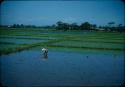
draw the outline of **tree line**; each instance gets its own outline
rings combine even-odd
[[[91,24],[88,22],[81,23],[81,25],[79,25],[76,23],[68,24],[70,23],[66,23],[59,21],[55,24],[57,24],[56,29],[59,30],[65,30],[63,31],[72,30],[81,30],[94,31],[109,31],[113,32],[114,31],[121,32],[125,32],[125,26],[121,25],[123,24],[118,24],[116,27],[115,22],[110,22],[106,24],[108,25],[104,26],[98,26],[95,24]]]
[[[114,31],[121,32],[125,32],[125,26],[124,26],[121,24],[115,25],[115,22],[110,22],[106,24],[108,25],[102,26],[97,26],[96,24],[92,24],[88,22],[81,23],[79,26],[77,23],[70,23],[72,24],[60,21],[57,22],[57,23],[50,26],[49,25],[45,26],[40,26],[30,25],[18,24],[14,24],[10,26],[0,26],[0,27],[4,27],[17,28],[38,28],[49,29],[53,29],[65,31],[72,30],[80,30],[95,31]]]

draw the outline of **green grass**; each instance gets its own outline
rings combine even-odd
[[[107,49],[118,50],[116,49],[121,50],[125,50],[124,45],[124,44],[119,43],[121,44],[116,43],[118,44],[114,43],[110,43],[96,42],[87,42],[81,41],[83,42],[78,41],[80,42],[76,41],[78,42],[74,41],[64,41],[62,42],[55,43],[51,46],[55,46],[66,47],[70,47],[79,48],[83,48],[96,49]]]
[[[13,39],[15,38],[19,40],[17,41],[22,41],[19,39],[24,39],[24,41],[33,40],[49,40],[45,42],[32,43],[30,44],[22,44],[18,45],[10,42],[4,42],[0,41],[0,54],[6,54],[14,52],[16,52],[28,49],[39,46],[44,47],[56,49],[57,48],[66,48],[70,50],[71,49],[77,48],[81,49],[100,50],[111,50],[124,51],[125,49],[125,33],[113,32],[92,32],[74,31],[58,31],[52,30],[36,29],[23,28],[19,29],[11,28],[12,29],[6,28],[8,29],[0,29],[0,39],[6,38]]]

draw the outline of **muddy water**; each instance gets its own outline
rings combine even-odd
[[[123,84],[124,80],[124,54],[119,52],[120,53],[104,52],[79,52],[63,51],[49,50],[48,57],[49,58],[43,58],[42,54],[40,49],[36,50],[32,50],[24,51],[17,53],[6,55],[1,56],[0,60],[1,64],[1,81],[2,85],[7,86],[55,86],[59,85],[64,86],[111,86],[118,86]]]

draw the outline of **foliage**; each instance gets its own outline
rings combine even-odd
[[[102,25],[98,26],[96,24],[92,24],[88,22],[84,22],[79,25],[76,23],[75,22],[70,24],[71,23],[61,22],[63,21],[58,21],[56,24],[43,26],[30,25],[18,24],[8,25],[10,26],[4,25],[0,25],[0,28],[8,28],[13,29],[13,28],[17,29],[18,28],[23,29],[27,28],[40,29],[40,28],[46,30],[44,29],[49,30],[47,29],[56,30],[69,31],[73,30],[77,30],[78,31],[80,30],[87,31],[85,30],[90,31],[99,31],[114,32],[125,32],[125,26],[121,24],[116,25],[116,23],[114,22],[108,22],[107,25],[100,26]]]

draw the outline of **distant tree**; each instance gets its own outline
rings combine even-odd
[[[72,23],[70,26],[70,30],[78,30],[79,29],[79,25],[78,27],[77,23]]]
[[[57,28],[58,30],[62,30],[63,26],[63,22],[61,21],[59,21],[55,24],[57,24]]]
[[[108,29],[106,30],[111,31],[115,30],[114,29],[114,26],[115,22],[108,22]]]
[[[120,32],[125,32],[125,26],[124,26],[121,24],[120,23],[117,27],[117,31]]]
[[[109,27],[111,27],[116,23],[114,22],[110,22],[108,23]]]
[[[93,30],[96,30],[97,26],[96,24],[92,24],[91,27]]]
[[[13,24],[12,27],[15,28],[16,28],[16,24]]]
[[[97,27],[100,28],[102,28],[102,26]]]
[[[24,25],[22,24],[19,26],[22,28],[24,28]]]
[[[50,27],[55,29],[56,27],[56,25],[54,24]]]
[[[62,28],[64,31],[68,30],[69,28],[69,24],[67,23],[63,23]]]
[[[55,24],[57,24],[57,29],[60,30],[64,30],[65,31],[69,29],[70,25],[68,23],[64,23],[64,22],[59,21]]]
[[[106,30],[104,31],[109,31],[109,27],[108,26],[103,26],[102,28]]]
[[[20,25],[18,24],[15,26],[18,28],[20,28]]]
[[[91,28],[91,24],[89,22],[85,22],[80,25],[81,30],[90,30]]]
[[[119,24],[118,27],[121,27],[122,25],[123,24]]]

